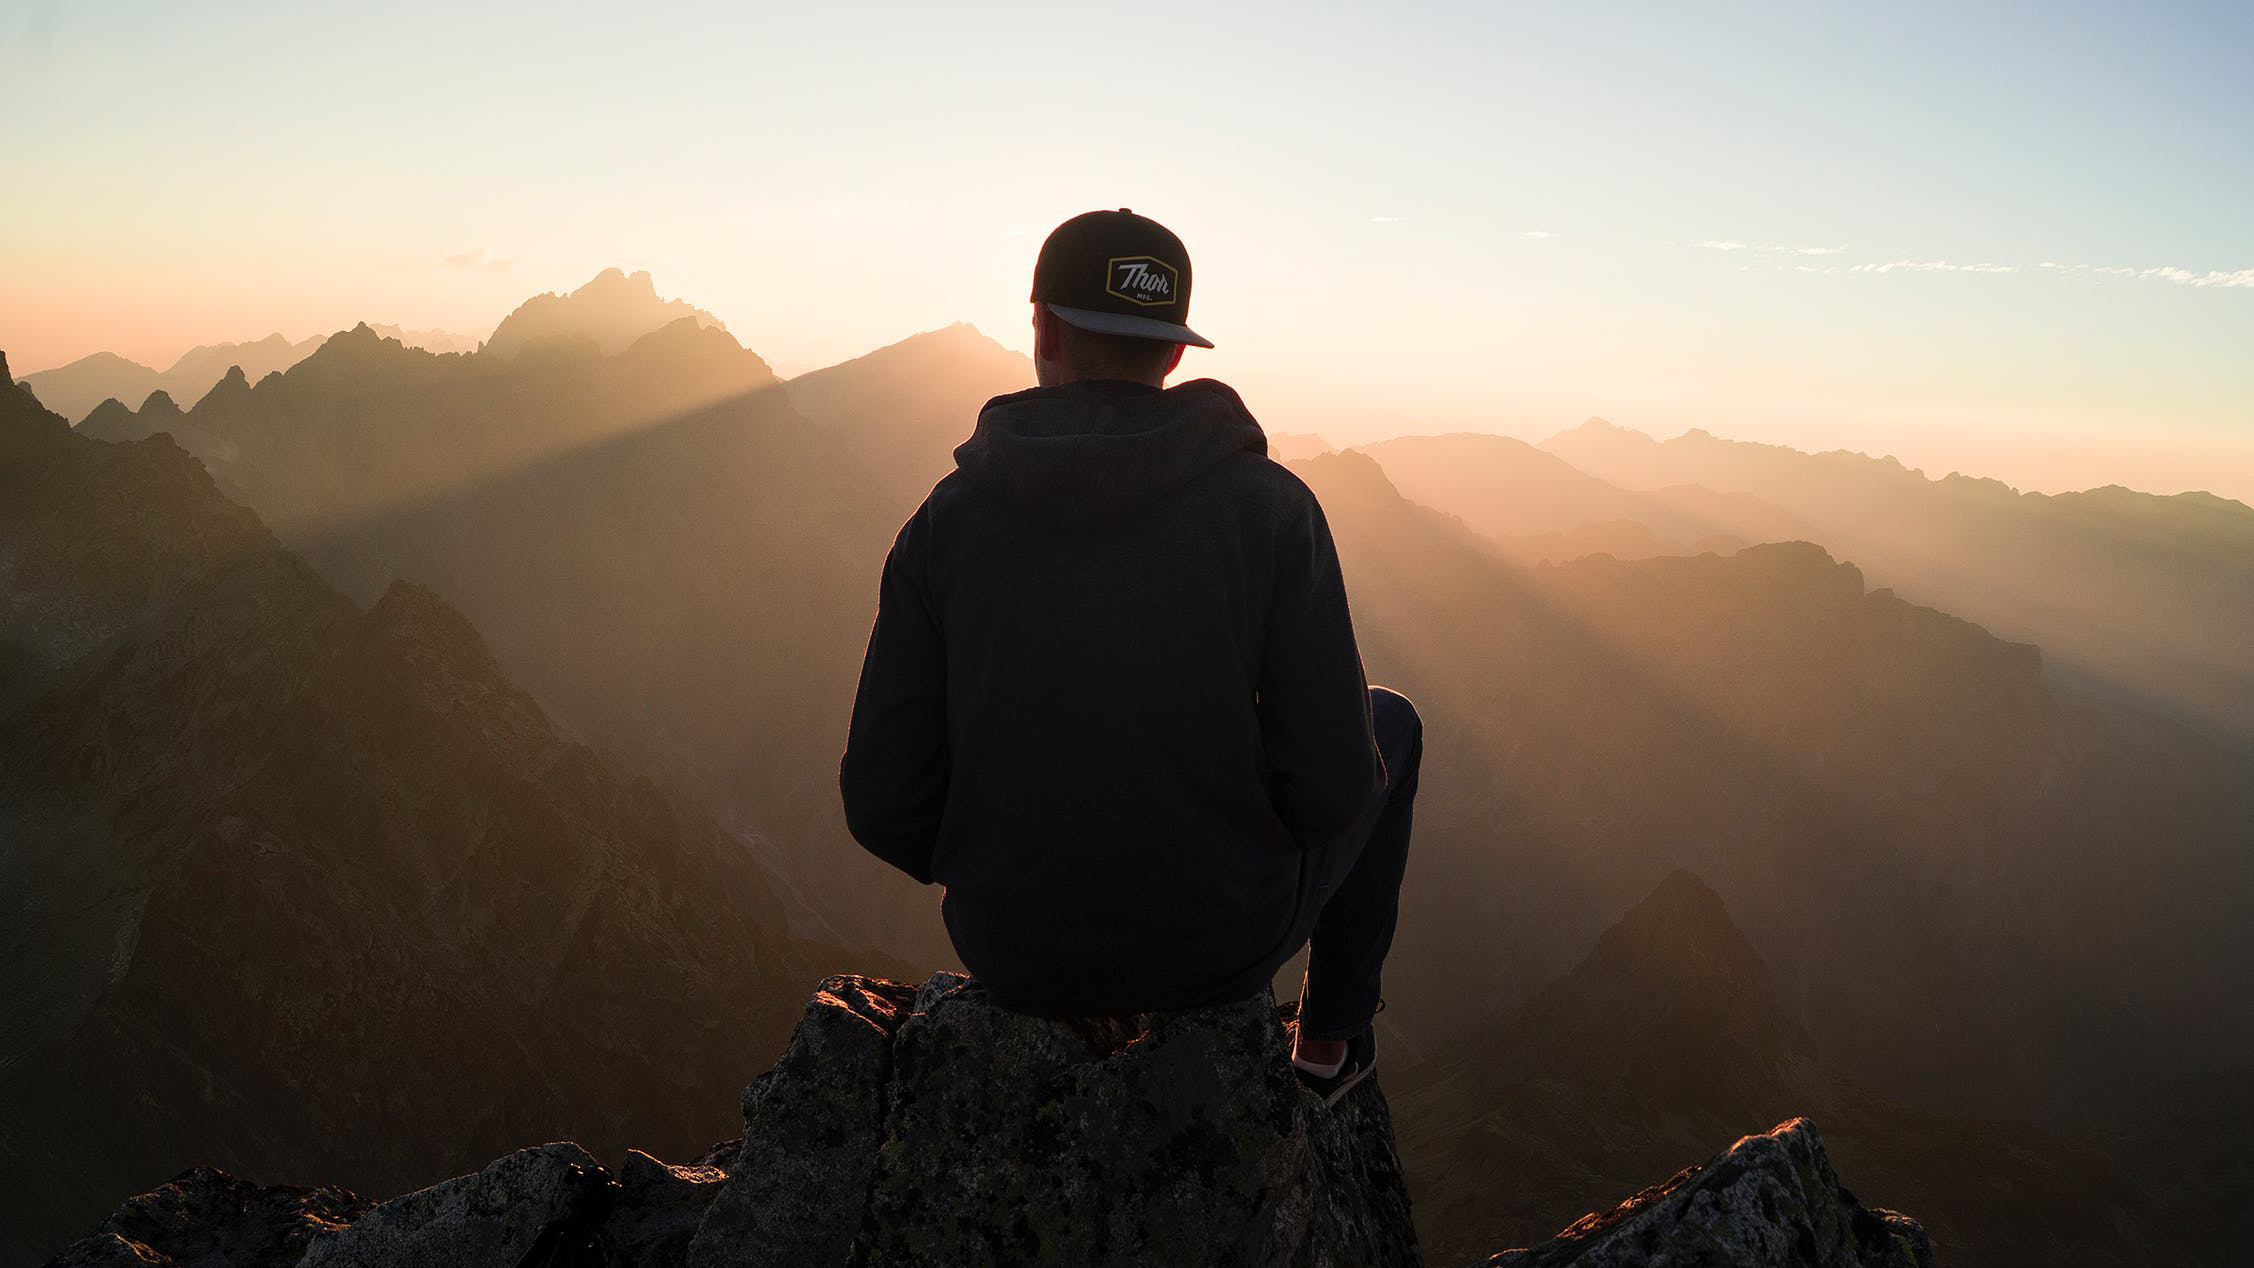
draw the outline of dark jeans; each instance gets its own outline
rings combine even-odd
[[[1422,726],[1413,704],[1404,696],[1385,687],[1370,688],[1375,736],[1386,767],[1386,793],[1349,834],[1327,849],[1317,867],[1317,914],[1309,939],[1309,957],[1300,996],[1300,1029],[1309,1040],[1344,1040],[1368,1027],[1380,1002],[1381,970],[1397,925],[1399,891],[1405,871],[1421,757]]]

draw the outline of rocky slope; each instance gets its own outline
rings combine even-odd
[[[1287,1062],[1288,1016],[1266,994],[1241,1004],[1127,1018],[1050,1021],[1003,1012],[960,975],[941,973],[920,986],[863,977],[831,977],[813,997],[783,1058],[743,1093],[744,1137],[682,1167],[629,1151],[614,1176],[579,1146],[560,1142],[517,1151],[478,1171],[367,1210],[347,1193],[268,1189],[197,1171],[131,1203],[53,1262],[53,1268],[182,1263],[207,1268],[467,1268],[510,1264],[539,1244],[599,1245],[609,1263],[634,1268],[1016,1264],[1409,1268],[1422,1262],[1384,1094],[1374,1077],[1328,1109],[1298,1087]],[[1925,1268],[1931,1260],[1921,1228],[1903,1216],[1864,1209],[1836,1180],[1814,1127],[1797,1119],[1727,1151],[1542,1246],[1497,1257],[1506,1264],[1759,1263],[1827,1268]]]
[[[790,904],[738,840],[652,783],[629,779],[557,729],[500,670],[468,621],[426,589],[401,583],[363,611],[286,551],[167,436],[114,445],[84,437],[11,386],[0,406],[0,1263],[47,1252],[115,1201],[191,1164],[210,1163],[276,1180],[334,1180],[381,1195],[426,1182],[523,1140],[561,1135],[681,1150],[724,1127],[709,1110],[747,1060],[780,1040],[830,953],[788,935]]]
[[[764,862],[830,918],[800,930],[941,963],[947,952],[931,894],[861,853],[845,834],[835,792],[835,763],[873,607],[876,566],[898,525],[843,438],[801,417],[763,361],[723,332],[684,317],[607,356],[590,335],[557,336],[515,356],[434,357],[358,329],[341,334],[286,375],[233,391],[223,384],[172,428],[231,496],[256,510],[287,545],[353,598],[371,602],[393,577],[424,584],[471,617],[506,667],[565,726],[638,770],[664,771],[755,844]]]

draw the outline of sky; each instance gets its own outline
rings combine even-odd
[[[1267,428],[1350,444],[1394,434],[1484,429],[1536,440],[1595,415],[1663,437],[1691,428],[1810,449],[1848,448],[2047,490],[2109,484],[2254,497],[2254,5],[2216,4],[1163,4],[394,4],[379,6],[0,0],[0,345],[18,376],[106,349],[160,368],[194,344],[333,331],[363,320],[481,334],[530,294],[575,288],[606,266],[651,270],[661,293],[706,307],[785,374],[834,362],[959,319],[1025,351],[1031,260],[1050,226],[1089,208],[1130,206],[1179,232],[1195,262],[1191,323],[1219,346],[1187,356],[1183,372],[1231,381]]]

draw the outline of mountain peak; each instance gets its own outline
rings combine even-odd
[[[169,393],[162,389],[158,389],[151,392],[145,399],[138,412],[145,418],[152,415],[163,416],[180,416],[182,412]]]
[[[1617,447],[1634,446],[1640,447],[1657,443],[1649,434],[1621,426],[1599,416],[1590,416],[1574,427],[1558,432],[1535,447],[1546,449],[1561,446],[1571,449],[1596,449],[1609,450]]]
[[[1695,874],[1677,869],[1606,931],[1579,965],[1535,997],[1522,1018],[1535,1071],[1647,1099],[1655,1105],[1709,1104],[1721,1089],[1752,1090],[1778,1082],[1791,1059],[1815,1057],[1814,1043],[1778,1000],[1768,967],[1731,917],[1720,895]]]
[[[233,365],[219,381],[198,400],[191,410],[191,414],[200,413],[208,410],[224,408],[250,393],[251,389],[246,373],[240,365]]]
[[[578,299],[593,297],[610,298],[646,298],[653,302],[658,300],[653,277],[647,270],[639,270],[629,274],[617,267],[608,267],[570,294],[569,298]]]
[[[529,298],[503,319],[483,346],[483,352],[508,360],[538,341],[561,337],[591,339],[604,355],[615,355],[633,345],[637,340],[682,318],[694,319],[699,325],[725,330],[725,325],[712,315],[680,299],[666,300],[658,296],[652,276],[646,271],[627,272],[609,267],[567,295],[550,292]]]

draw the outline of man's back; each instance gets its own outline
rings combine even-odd
[[[1204,379],[1170,388],[1086,380],[997,398],[892,550],[841,777],[849,824],[866,846],[913,874],[948,886],[944,912],[959,955],[1002,1001],[1028,1011],[1061,1014],[1193,1006],[1253,994],[1294,950],[1311,894],[1310,851],[1348,831],[1382,786],[1363,675],[1328,532],[1312,493],[1266,456],[1263,434],[1228,387]]]

